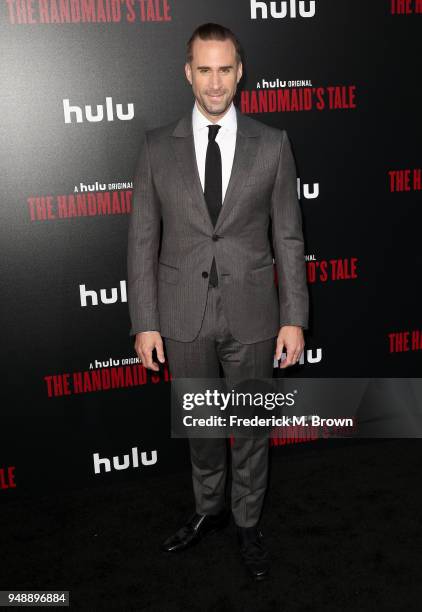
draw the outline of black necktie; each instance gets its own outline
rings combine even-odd
[[[204,195],[213,225],[215,226],[222,206],[222,171],[221,154],[219,146],[215,139],[220,128],[220,125],[213,124],[208,126],[208,144],[206,153],[205,172],[205,182]],[[218,286],[218,279],[216,267],[215,258],[213,258],[209,280],[209,284],[213,286]]]

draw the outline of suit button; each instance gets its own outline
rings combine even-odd
[[[216,234],[215,233],[212,237],[213,242],[214,241],[218,241],[220,237]]]
[[[208,276],[208,272],[204,271],[202,273],[202,277],[204,278],[208,278],[209,274]]]

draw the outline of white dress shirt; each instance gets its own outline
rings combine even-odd
[[[221,125],[216,137],[216,141],[220,147],[222,166],[222,202],[224,199],[232,169],[235,150],[237,126],[237,121],[236,110],[232,102],[227,112],[216,124]],[[202,112],[195,101],[192,114],[192,123],[194,139],[196,158],[200,180],[203,191],[205,186],[205,168],[206,154],[208,143],[208,125],[213,124]]]

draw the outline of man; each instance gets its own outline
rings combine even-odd
[[[241,380],[272,377],[274,356],[279,360],[284,348],[288,355],[280,368],[297,363],[304,348],[303,330],[308,326],[308,302],[301,217],[297,194],[295,165],[286,131],[269,127],[241,114],[232,102],[242,75],[242,65],[239,42],[231,31],[217,24],[205,24],[196,29],[188,43],[185,73],[195,96],[194,108],[178,121],[146,133],[136,171],[133,204],[128,236],[128,292],[132,334],[136,334],[135,349],[144,367],[157,371],[160,365],[153,360],[154,349],[160,363],[164,363],[164,343],[171,372],[175,378],[218,378],[222,367],[225,379],[236,385]],[[232,467],[231,506],[243,560],[255,579],[262,579],[268,575],[269,562],[262,531],[258,526],[266,487],[268,460],[268,439],[236,438],[231,449]],[[178,531],[164,542],[163,549],[169,552],[180,551],[197,542],[205,535],[227,525],[228,512],[225,506],[226,454],[226,439],[189,439],[196,513]],[[269,236],[270,222],[274,255],[278,276],[278,293],[274,280],[273,258]]]

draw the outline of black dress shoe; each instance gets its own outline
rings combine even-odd
[[[246,567],[256,581],[264,580],[268,577],[269,569],[269,555],[264,543],[262,531],[255,526],[247,528],[236,526],[240,550],[243,561]]]
[[[183,526],[174,534],[166,539],[162,545],[162,550],[166,552],[179,552],[195,544],[207,534],[210,534],[222,529],[228,524],[230,516],[230,512],[225,509],[216,515],[203,515],[194,513],[187,523]]]

